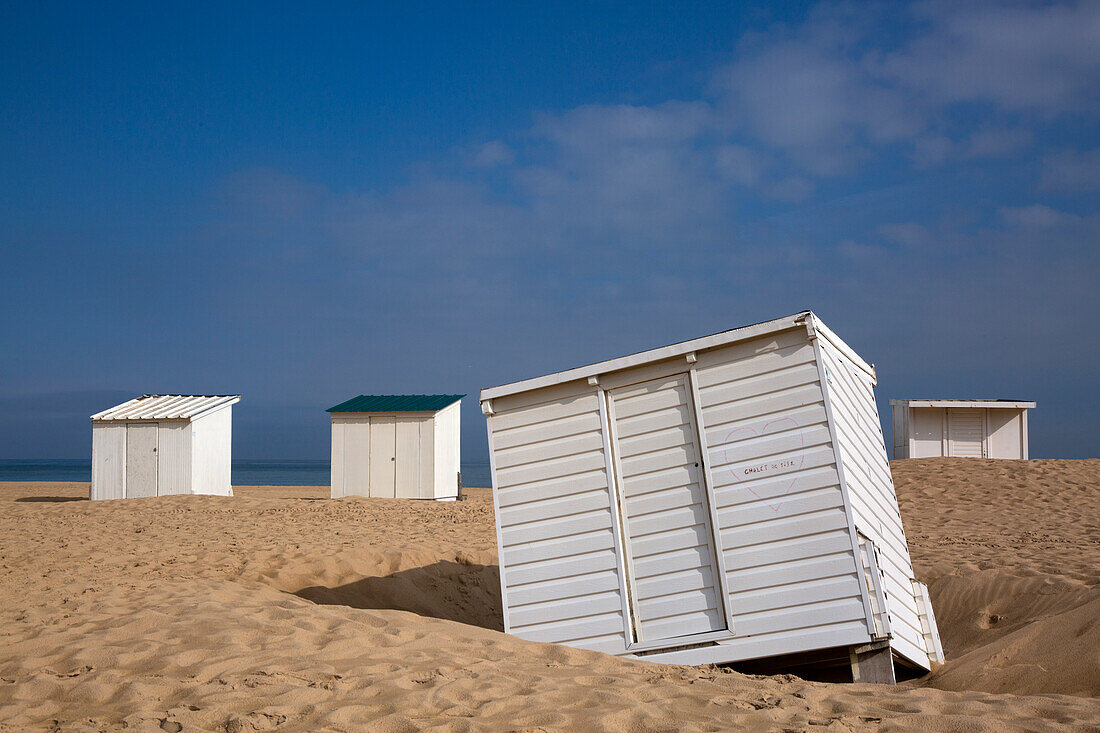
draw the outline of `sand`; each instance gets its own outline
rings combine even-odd
[[[791,676],[757,677],[721,669],[659,665],[515,639],[502,634],[490,492],[473,488],[465,503],[433,503],[360,499],[329,500],[323,487],[238,487],[235,498],[176,497],[88,503],[86,484],[0,483],[0,730],[48,729],[69,730],[552,730],[1095,730],[1100,728],[1100,518],[1100,461],[1013,462],[935,459],[892,463],[917,574],[930,585],[949,661],[937,673],[895,687],[807,682]]]

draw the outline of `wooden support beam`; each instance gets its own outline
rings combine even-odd
[[[888,643],[875,643],[851,648],[849,652],[852,672],[853,682],[895,685],[896,681],[891,649]]]

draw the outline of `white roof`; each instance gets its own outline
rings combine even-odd
[[[230,406],[240,400],[240,395],[144,395],[91,416],[93,421],[180,419],[192,419],[210,411]]]
[[[803,311],[793,315],[667,346],[527,380],[484,389],[480,393],[480,400],[487,400],[551,386],[680,356],[693,352],[724,346],[792,328],[801,327],[810,329],[829,341],[858,367],[871,376],[872,380],[876,379],[874,367],[868,364],[830,330],[821,321],[812,311]]]
[[[1032,409],[1036,407],[1037,402],[986,398],[958,398],[936,399],[904,398],[906,399],[891,399],[889,404],[913,407],[945,407],[968,408],[996,408],[1019,409]]]

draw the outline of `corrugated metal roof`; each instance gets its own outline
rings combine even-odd
[[[902,405],[912,407],[947,407],[998,408],[1032,409],[1036,407],[1035,401],[994,398],[904,398],[888,400],[891,405]]]
[[[438,411],[462,399],[466,395],[361,395],[327,409],[327,412],[415,412]]]
[[[208,411],[234,404],[240,400],[240,395],[142,395],[142,396],[91,416],[92,420],[100,421],[123,420],[190,419]]]

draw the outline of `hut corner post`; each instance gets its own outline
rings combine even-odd
[[[892,685],[896,684],[896,680],[891,648],[888,640],[849,648],[849,653],[853,682]]]

